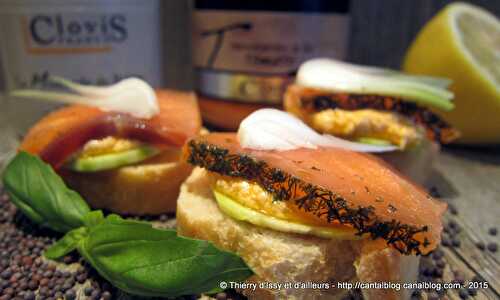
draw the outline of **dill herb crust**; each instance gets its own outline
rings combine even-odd
[[[403,224],[397,220],[385,221],[379,219],[375,213],[374,207],[351,206],[346,199],[334,192],[302,180],[277,168],[271,167],[265,162],[251,157],[245,154],[232,153],[228,150],[204,141],[190,140],[187,145],[187,154],[186,159],[188,163],[222,175],[243,179],[256,183],[272,195],[275,201],[291,201],[301,209],[317,216],[325,218],[330,223],[335,221],[341,224],[351,226],[357,231],[357,235],[369,234],[372,239],[382,238],[391,246],[403,254],[422,254],[421,247],[426,247],[430,244],[426,236],[422,242],[415,238],[416,234],[429,231],[427,226],[420,227],[408,224]]]

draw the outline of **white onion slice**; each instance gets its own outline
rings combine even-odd
[[[448,111],[453,109],[454,105],[450,100],[454,97],[453,93],[446,89],[451,82],[449,79],[426,76],[420,76],[407,74],[393,70],[382,68],[357,65],[331,59],[319,58],[307,61],[301,65],[298,71],[296,81],[299,85],[339,92],[343,92],[363,94],[374,94],[401,97],[408,101],[412,101],[425,106],[434,107],[441,110]]]
[[[336,147],[361,152],[387,152],[399,150],[397,146],[375,145],[370,145],[361,143],[353,142],[329,135],[321,135],[308,126],[298,118],[286,112],[275,109],[266,108],[255,111],[242,121],[240,125],[237,133],[240,145],[245,148],[260,150],[289,150],[301,148],[308,148],[315,149],[319,147]]]
[[[159,107],[154,89],[141,79],[137,78],[127,78],[113,85],[103,87],[99,86],[81,85],[60,77],[48,77],[50,81],[61,85],[78,94],[62,92],[25,89],[12,91],[10,95],[15,97],[35,99],[73,104],[81,104],[98,107],[103,110],[127,113],[135,117],[142,118],[150,118],[159,113]]]

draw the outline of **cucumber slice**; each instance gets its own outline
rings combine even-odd
[[[376,138],[368,137],[361,137],[357,139],[356,140],[356,141],[361,143],[373,145],[386,146],[392,145],[392,143],[386,140]]]
[[[240,221],[245,221],[255,225],[283,232],[311,235],[323,238],[333,238],[345,240],[354,240],[362,238],[356,234],[356,230],[349,228],[340,229],[329,227],[323,227],[300,224],[272,217],[256,211],[240,204],[231,198],[215,190],[213,192],[219,207],[224,213],[233,218]]]
[[[159,150],[150,146],[140,146],[140,147],[133,149],[115,153],[106,154],[75,159],[69,166],[70,169],[80,172],[95,172],[113,169],[123,166],[137,163],[153,156],[160,152]]]

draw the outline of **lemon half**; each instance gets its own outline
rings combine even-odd
[[[456,108],[449,112],[438,112],[446,120],[462,132],[462,136],[458,142],[472,144],[500,144],[500,22],[494,15],[479,7],[463,3],[454,3],[447,6],[427,23],[409,48],[404,61],[403,68],[408,73],[432,75],[450,78],[453,82],[450,88],[455,94],[455,100]]]

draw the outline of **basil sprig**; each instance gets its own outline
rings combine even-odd
[[[79,242],[88,237],[89,228],[99,224],[103,222],[104,218],[102,211],[98,210],[87,212],[83,219],[84,226],[72,230],[66,233],[64,237],[59,240],[44,252],[44,256],[50,259],[57,259],[77,249]]]
[[[153,228],[150,223],[124,219],[114,214],[104,217],[101,211],[90,211],[85,203],[86,210],[78,209],[79,214],[72,213],[70,219],[66,215],[66,209],[72,209],[76,206],[80,207],[81,203],[69,203],[73,201],[84,201],[76,193],[68,189],[51,168],[36,157],[25,153],[20,153],[9,165],[4,176],[5,188],[11,197],[18,197],[13,201],[31,220],[60,231],[68,231],[64,237],[58,241],[43,254],[50,259],[56,259],[76,249],[101,275],[117,287],[129,293],[142,296],[175,297],[189,294],[212,293],[220,291],[219,283],[223,281],[242,281],[253,274],[243,260],[235,254],[218,249],[212,243],[178,236],[174,230],[163,230]],[[32,178],[32,176],[44,177],[44,180]],[[64,199],[63,195],[72,195]],[[65,223],[69,219],[73,223]],[[33,186],[27,187],[28,182]]]
[[[107,217],[101,224],[91,227],[86,238],[81,240],[76,249],[85,257],[100,274],[121,289],[134,294],[145,296],[175,297],[180,295],[217,292],[221,281],[230,280],[242,281],[252,274],[241,258],[232,253],[219,250],[207,241],[197,240],[177,236],[175,230],[162,230],[153,228],[150,223],[122,219],[115,215]]]
[[[12,202],[27,216],[36,223],[59,232],[65,232],[79,227],[83,225],[83,218],[90,210],[89,206],[78,193],[66,187],[65,183],[53,170],[50,166],[46,164],[37,157],[21,151],[8,165],[3,176],[3,182],[5,189],[9,195]]]

